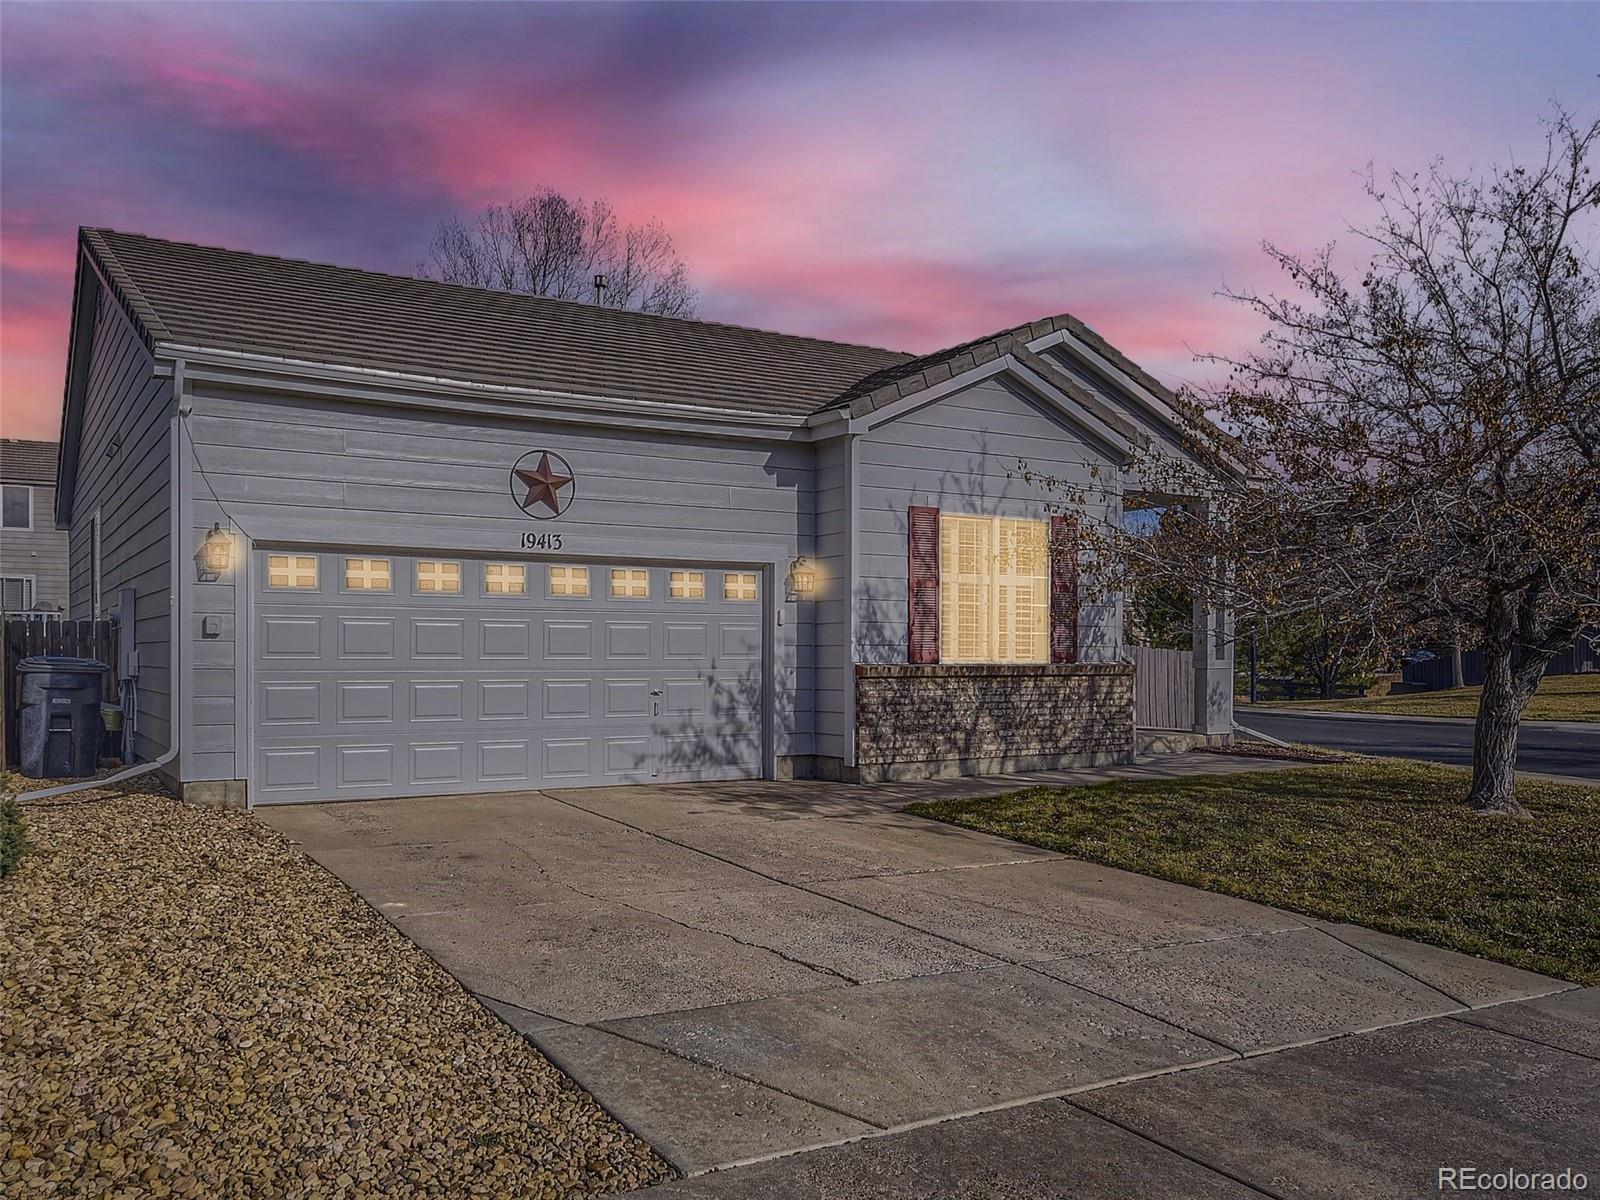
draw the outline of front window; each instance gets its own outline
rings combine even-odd
[[[315,589],[317,585],[317,557],[311,556],[273,554],[268,556],[268,587],[274,589]]]
[[[27,485],[6,484],[0,487],[0,526],[6,529],[27,530],[32,529],[32,487]]]
[[[1049,662],[1049,581],[1048,522],[1007,518],[942,515],[940,519],[940,613],[943,662]]]

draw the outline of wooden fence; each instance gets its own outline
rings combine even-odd
[[[117,623],[112,619],[88,620],[8,618],[4,622],[3,670],[0,674],[0,693],[4,708],[4,720],[0,727],[0,759],[7,767],[17,764],[16,716],[20,697],[20,677],[15,667],[22,659],[42,655],[96,659],[112,668],[105,678],[104,700],[113,701],[117,698]]]
[[[1143,729],[1192,730],[1194,725],[1194,679],[1192,651],[1134,646],[1135,677],[1134,682],[1136,727]]]

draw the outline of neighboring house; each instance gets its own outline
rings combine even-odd
[[[32,611],[61,612],[66,608],[68,579],[68,543],[66,533],[57,529],[54,521],[58,443],[0,438],[0,611],[10,614]]]
[[[74,553],[73,612],[80,615],[126,588],[136,609],[136,743],[141,757],[168,756],[167,771],[191,798],[253,803],[745,777],[871,779],[1124,761],[1134,753],[1132,686],[1118,598],[1079,594],[1074,521],[1121,519],[1123,476],[1136,447],[1177,444],[1168,394],[1079,321],[1055,316],[928,357],[90,230],[81,231],[58,514],[80,547],[100,514],[105,571],[91,586],[86,555]],[[1229,734],[1233,663],[1223,614],[1197,613],[1197,628],[1218,634],[1195,668],[1201,734]],[[1090,511],[1059,512],[1021,464],[1081,482],[1097,498]]]

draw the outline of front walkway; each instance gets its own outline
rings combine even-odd
[[[354,888],[687,1175],[862,1138],[859,1145],[679,1185],[686,1195],[761,1195],[781,1168],[814,1172],[815,1193],[786,1182],[788,1195],[828,1195],[928,1140],[902,1131],[971,1114],[994,1114],[942,1129],[973,1141],[972,1170],[993,1157],[976,1151],[1040,1137],[1074,1186],[1100,1180],[1109,1196],[1155,1170],[1175,1172],[1169,1194],[1243,1194],[1199,1152],[1223,1139],[1248,1172],[1282,1146],[1251,1135],[1250,1113],[1292,1124],[1277,1067],[1316,1081],[1319,1061],[1349,1058],[1339,1047],[1371,1044],[1379,1055],[1362,1088],[1386,1089],[1383,1062],[1427,1064],[1443,1054],[1479,1063],[1508,1037],[1472,1010],[1568,989],[1557,980],[1100,866],[900,813],[911,801],[1051,781],[1302,766],[1196,753],[1108,771],[866,787],[757,783],[625,788],[266,809],[261,814]],[[1546,1112],[1593,1072],[1596,1062],[1526,1042],[1508,1062],[1548,1057]],[[1183,1123],[1150,1140],[1151,1106],[1185,1114]],[[975,1196],[1007,1193],[977,1177]],[[1560,1145],[1561,1119],[1546,1126]]]

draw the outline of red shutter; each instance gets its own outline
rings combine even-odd
[[[1072,663],[1078,661],[1079,648],[1078,641],[1079,593],[1078,568],[1078,533],[1076,517],[1052,514],[1050,533],[1051,584],[1050,589],[1050,635],[1051,661],[1057,663]]]
[[[908,579],[909,589],[908,658],[912,664],[936,664],[940,662],[940,510],[935,507],[911,506],[908,510]]]

